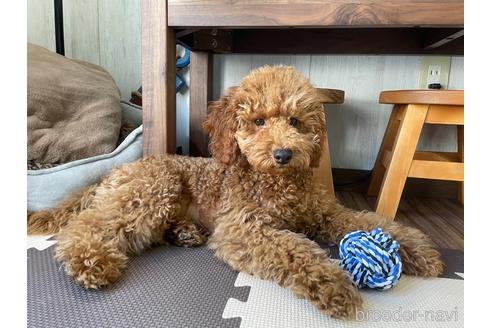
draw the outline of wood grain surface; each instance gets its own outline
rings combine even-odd
[[[283,26],[304,27],[351,26],[369,26],[373,27],[396,26],[464,26],[464,4],[462,0],[397,0],[383,1],[361,0],[357,1],[343,0],[330,1],[322,0],[240,0],[236,1],[206,0],[169,0],[169,25],[175,27],[277,27]]]
[[[208,101],[212,98],[212,66],[213,62],[211,54],[204,52],[192,52],[190,60],[190,108],[189,106],[190,124],[189,150],[191,156],[200,156],[205,157],[209,156],[208,145],[208,137],[203,131],[202,124],[207,114]]]
[[[391,91],[382,91],[379,98],[379,103],[390,104],[425,104],[448,105],[464,105],[464,90],[393,90]]]
[[[176,69],[175,65],[176,61],[175,33],[167,25],[167,20],[161,17],[167,17],[167,0],[142,0],[141,4],[142,38],[142,89],[143,121],[144,155],[167,153],[175,153],[176,149],[176,92],[175,79]]]

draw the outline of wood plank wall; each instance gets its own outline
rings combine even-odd
[[[27,0],[27,20],[28,24],[27,31],[27,40],[41,46],[53,51],[56,51],[55,35],[54,12],[54,0]]]
[[[131,91],[138,89],[141,83],[141,65],[140,60],[141,56],[140,33],[141,29],[140,18],[140,0],[63,0],[65,47],[65,56],[83,60],[102,66],[112,75],[121,91],[122,99],[127,100],[131,97]],[[28,0],[28,41],[46,47],[51,50],[55,51],[54,15],[53,0]]]
[[[377,104],[379,91],[386,89],[417,88],[421,56],[382,56],[258,55],[214,55],[214,98],[218,98],[228,86],[235,85],[253,68],[266,64],[279,64],[292,65],[308,76],[316,86],[343,89],[346,93],[346,102],[342,105],[333,106],[328,112],[328,127],[333,167],[368,170],[372,168],[389,115],[391,106]],[[65,51],[68,57],[77,58],[101,65],[112,74],[122,93],[122,99],[128,99],[132,90],[136,90],[141,85],[140,50],[140,0],[64,0]],[[55,50],[53,7],[53,0],[28,0],[28,40],[51,49]],[[425,127],[418,149],[452,151],[456,150],[456,128],[443,126]],[[187,154],[189,133],[188,93],[186,89],[177,96],[177,143]],[[463,57],[452,57],[449,88],[463,89]],[[185,70],[184,78],[189,84],[189,73]]]

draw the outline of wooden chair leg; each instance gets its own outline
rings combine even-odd
[[[328,137],[325,141],[325,152],[322,154],[319,167],[314,169],[314,179],[323,185],[326,189],[330,195],[335,196],[335,194],[332,173],[331,162],[329,150],[329,144]]]
[[[412,162],[420,135],[428,110],[428,105],[416,105],[410,104],[405,107],[403,111],[403,117],[398,131],[390,160],[385,172],[381,189],[379,193],[376,205],[376,212],[383,216],[394,219],[396,214],[401,196]]]
[[[381,160],[383,155],[386,150],[391,150],[393,146],[398,129],[399,125],[399,120],[397,119],[399,112],[404,108],[400,105],[396,105],[392,111],[378,154],[371,176],[371,180],[368,189],[367,194],[370,196],[377,196],[380,190],[381,184],[383,180],[385,169],[383,165]]]
[[[457,127],[457,131],[458,151],[458,156],[460,161],[464,163],[464,126],[462,125],[458,125]],[[460,203],[464,204],[464,182],[459,182],[459,190],[458,199]]]
[[[143,0],[141,4],[141,15],[142,27],[141,32],[142,64],[142,91],[144,155],[168,153],[175,153],[176,149],[176,89],[175,85],[176,67],[176,52],[175,33],[173,29],[167,26],[167,19],[161,19],[167,16],[167,0]]]

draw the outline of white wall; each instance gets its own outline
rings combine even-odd
[[[372,169],[392,106],[377,104],[379,92],[383,90],[417,88],[421,56],[345,56],[297,55],[214,55],[214,98],[218,98],[228,86],[236,85],[253,68],[266,64],[279,64],[292,65],[309,77],[315,86],[345,90],[346,98],[344,104],[331,106],[327,109],[331,156],[334,168]],[[111,73],[121,91],[123,99],[129,99],[131,92],[141,85],[140,0],[64,0],[64,11],[65,49],[68,57],[77,58],[101,65]],[[55,50],[53,0],[28,0],[28,40],[51,49]],[[425,150],[455,151],[456,147],[456,128],[451,126],[425,126],[418,148]],[[183,146],[184,153],[188,153],[189,123],[189,100],[187,88],[177,95],[177,144]],[[463,57],[452,57],[449,86],[454,89],[464,89]],[[189,74],[186,70],[183,77],[189,84]]]

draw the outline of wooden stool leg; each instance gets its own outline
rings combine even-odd
[[[458,155],[460,162],[464,163],[464,126],[462,125],[458,125],[457,128],[458,151]],[[460,203],[464,204],[464,182],[459,182],[459,199],[458,199]]]
[[[322,154],[319,167],[314,169],[314,179],[325,187],[330,195],[335,196],[331,166],[331,162],[328,145],[328,140],[326,140],[326,151]]]
[[[403,112],[403,117],[396,138],[391,157],[384,176],[382,186],[377,199],[376,212],[381,215],[390,218],[394,218],[396,214],[401,196],[412,162],[420,135],[428,110],[428,105],[413,105],[411,104],[406,106]]]
[[[392,111],[379,151],[371,176],[371,179],[367,193],[370,196],[374,196],[378,195],[384,175],[385,169],[382,163],[382,157],[385,151],[393,148],[394,141],[399,127],[398,113],[402,110],[402,106],[396,104]]]
[[[320,163],[319,167],[314,169],[314,179],[323,185],[327,190],[330,195],[335,196],[332,173],[331,162],[329,148],[328,135],[325,141],[325,150],[321,156]]]

